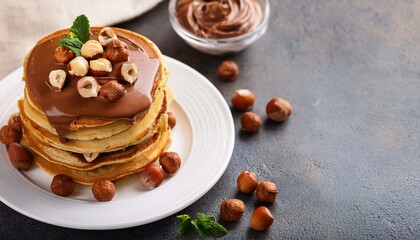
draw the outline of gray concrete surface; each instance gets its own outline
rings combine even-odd
[[[420,239],[420,2],[405,0],[338,1],[320,0],[273,0],[269,27],[265,36],[247,50],[233,56],[216,57],[203,54],[187,46],[170,27],[166,1],[147,14],[118,26],[144,34],[156,43],[164,53],[191,66],[208,78],[220,91],[228,102],[235,89],[248,88],[258,96],[254,111],[264,117],[264,124],[260,132],[254,135],[243,134],[240,130],[239,121],[240,112],[232,110],[235,122],[236,140],[234,151],[230,164],[218,183],[205,195],[189,207],[179,212],[194,215],[199,211],[218,216],[220,203],[225,199],[235,197],[243,199],[247,207],[241,222],[225,224],[230,231],[225,239]],[[108,231],[86,231],[69,229],[48,225],[26,217],[0,203],[0,236],[4,239],[108,239],[176,239],[178,221],[174,215],[154,223],[127,229]],[[247,227],[253,208],[259,205],[254,195],[239,194],[235,187],[236,178],[240,172],[247,169],[255,171],[261,179],[275,181],[281,190],[276,202],[268,206],[275,217],[274,225],[266,232],[258,233]],[[281,96],[290,100],[295,110],[290,119],[281,125],[265,120],[265,105],[270,97]],[[231,83],[222,82],[215,73],[218,65],[223,59],[234,59],[241,69],[239,80]]]

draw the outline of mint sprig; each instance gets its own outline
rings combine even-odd
[[[181,223],[180,223],[178,232],[181,237],[189,233],[194,226],[195,230],[197,231],[200,237],[210,236],[217,237],[221,237],[227,234],[227,229],[217,222],[214,217],[205,215],[204,213],[197,213],[197,220],[192,220],[187,214],[177,216],[177,218],[181,219]]]
[[[85,15],[79,15],[74,21],[72,26],[71,27],[68,35],[61,38],[59,42],[59,46],[63,46],[68,48],[72,51],[78,56],[82,55],[81,54],[81,50],[82,45],[90,39],[90,34],[91,36],[89,21]]]

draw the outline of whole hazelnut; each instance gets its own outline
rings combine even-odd
[[[261,206],[254,210],[250,220],[250,227],[257,231],[263,231],[269,228],[272,224],[274,220],[274,219],[269,209],[264,206]]]
[[[90,60],[95,59],[101,57],[104,51],[102,46],[100,42],[96,40],[89,40],[83,44],[81,48],[81,53],[83,57],[87,60]]]
[[[114,183],[108,180],[99,180],[95,182],[92,187],[92,192],[95,198],[96,199],[101,202],[110,201],[114,196],[116,191]]]
[[[223,201],[220,208],[220,216],[222,220],[227,221],[238,221],[242,216],[245,210],[245,206],[244,202],[238,199],[230,199]]]
[[[159,162],[161,165],[163,170],[168,174],[172,174],[176,173],[179,169],[181,164],[181,159],[177,153],[175,152],[165,152],[160,155]]]
[[[23,126],[21,117],[19,112],[18,112],[11,115],[8,122],[8,126],[9,126],[15,130],[21,133],[22,133],[23,129],[22,128]]]
[[[6,125],[2,127],[0,131],[0,139],[3,144],[8,145],[15,142],[18,143],[21,141],[22,137],[22,132],[17,130],[12,126],[8,125]]]
[[[108,60],[112,62],[116,62],[127,61],[129,56],[128,49],[125,43],[122,41],[118,39],[115,39],[107,44],[104,55]]]
[[[256,190],[256,196],[259,201],[263,202],[272,203],[275,201],[278,190],[276,184],[272,182],[268,181],[263,181],[259,183]]]
[[[68,63],[67,68],[69,75],[75,77],[81,77],[85,76],[88,72],[89,68],[89,64],[87,60],[83,57],[82,56],[78,56],[73,59]]]
[[[99,90],[99,95],[104,98],[111,102],[116,101],[121,98],[125,96],[126,90],[123,85],[119,83],[115,80],[111,80],[102,86]]]
[[[254,172],[250,171],[243,171],[237,178],[237,186],[240,192],[241,191],[243,193],[250,193],[254,191],[257,187],[258,185],[258,181],[257,176]]]
[[[24,146],[18,143],[11,143],[9,146],[8,151],[8,155],[10,160],[14,167],[20,170],[27,170],[32,166],[33,162],[33,157],[31,152]]]
[[[230,60],[226,60],[221,63],[218,68],[218,73],[219,77],[223,80],[228,81],[236,80],[239,74],[239,69],[237,65],[234,61]]]
[[[149,188],[153,188],[157,187],[162,183],[164,179],[164,175],[161,168],[159,166],[153,165],[148,165],[140,174],[140,183],[145,187]]]
[[[171,129],[172,128],[176,125],[176,118],[175,114],[171,112],[167,112],[168,116],[168,123]]]
[[[266,107],[266,113],[269,119],[274,120],[272,121],[280,122],[286,120],[292,113],[292,107],[289,101],[279,97],[271,99],[267,104]]]
[[[238,89],[234,94],[231,99],[232,105],[237,109],[242,111],[246,111],[252,108],[253,105],[255,101],[255,96],[250,90],[246,89]]]
[[[54,52],[54,61],[58,63],[64,63],[66,64],[76,57],[76,54],[68,48],[63,46],[60,46],[56,48]]]
[[[242,129],[244,131],[252,133],[258,132],[262,125],[262,121],[259,115],[256,114],[252,112],[245,112],[240,118]]]
[[[72,178],[64,174],[59,174],[55,176],[54,177],[50,186],[52,192],[57,195],[62,196],[68,196],[72,194],[75,188],[75,184],[72,179]]]

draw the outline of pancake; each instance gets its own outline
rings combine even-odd
[[[125,89],[125,95],[114,102],[100,96],[88,98],[82,98],[77,88],[77,82],[83,77],[71,76],[67,69],[67,64],[59,64],[52,57],[60,39],[69,33],[69,29],[59,30],[41,39],[27,55],[24,62],[24,74],[23,79],[26,83],[23,97],[18,103],[23,126],[23,143],[30,149],[37,164],[48,172],[54,175],[65,174],[69,176],[76,182],[83,184],[91,184],[100,179],[114,180],[140,171],[158,159],[159,155],[167,149],[171,143],[167,111],[168,106],[173,98],[172,91],[166,85],[169,73],[160,51],[150,40],[139,34],[119,28],[112,28],[118,36],[118,40],[127,46],[129,55],[128,60],[120,62],[112,62],[112,71],[105,76],[97,76],[90,70],[86,76],[93,76],[101,87],[111,80],[115,80]],[[128,84],[122,80],[119,72],[124,62],[133,63],[138,69],[138,79],[133,83]],[[59,69],[67,72],[66,82],[61,90],[53,89],[49,83],[48,75],[51,71]],[[97,40],[101,27],[92,27],[90,40]],[[108,56],[105,52],[102,57]]]

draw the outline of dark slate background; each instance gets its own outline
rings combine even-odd
[[[157,44],[163,53],[189,65],[207,77],[219,90],[230,105],[230,98],[236,89],[248,88],[256,94],[257,100],[253,110],[263,117],[264,123],[260,132],[253,135],[241,133],[239,123],[240,112],[232,110],[235,123],[236,139],[233,155],[227,170],[216,185],[199,200],[179,213],[195,214],[201,211],[218,217],[220,203],[225,199],[236,197],[245,201],[247,207],[243,217],[238,223],[225,223],[229,231],[227,239],[420,239],[420,231],[420,5],[418,1],[364,0],[343,1],[321,0],[273,0],[269,27],[265,36],[245,51],[232,56],[216,57],[198,52],[184,43],[170,27],[167,11],[167,0],[149,13],[118,26],[144,34]],[[154,223],[127,229],[104,231],[74,230],[45,224],[21,215],[0,202],[0,239],[176,239],[178,221],[174,215]],[[240,172],[247,169],[255,171],[261,180],[272,180],[279,186],[280,192],[275,203],[268,206],[276,220],[268,231],[260,233],[249,229],[248,222],[253,209],[259,205],[254,195],[239,194],[235,186],[236,178]],[[279,125],[265,119],[265,105],[271,97],[280,96],[290,100],[294,108],[293,116]],[[217,65],[224,59],[234,59],[241,69],[239,80],[231,83],[222,82],[217,75]]]

